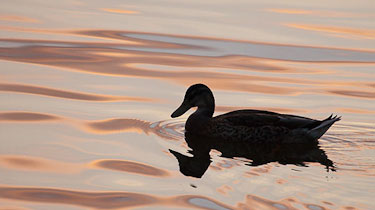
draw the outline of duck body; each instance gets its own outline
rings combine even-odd
[[[235,142],[262,143],[309,143],[316,142],[335,122],[340,120],[340,117],[329,117],[323,120],[316,120],[304,117],[294,115],[282,114],[268,111],[247,109],[234,111],[213,117],[215,104],[213,95],[210,89],[206,86],[202,84],[191,85],[187,91],[183,102],[179,108],[172,114],[172,117],[180,116],[192,107],[197,106],[198,108],[194,113],[190,115],[185,125],[185,132],[195,136],[199,136],[212,141]]]
[[[321,121],[303,117],[260,110],[238,110],[214,117],[210,118],[194,113],[189,117],[185,125],[185,131],[189,133],[210,139],[233,142],[238,141],[243,141],[251,143],[307,143],[315,141],[321,137],[329,128],[331,125],[339,119],[331,116],[326,119]]]

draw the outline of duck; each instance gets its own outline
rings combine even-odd
[[[341,116],[330,116],[323,120],[317,120],[296,115],[284,114],[264,110],[246,109],[233,111],[213,117],[215,106],[215,101],[214,96],[210,88],[203,84],[194,84],[189,87],[186,92],[182,103],[171,115],[172,119],[181,116],[191,108],[197,107],[196,111],[189,116],[185,124],[185,135],[194,136],[200,136],[192,139],[207,139],[211,141],[218,141],[226,143],[233,142],[260,143],[258,144],[273,143],[281,144],[290,143],[316,143],[321,136],[336,122],[341,120]]]

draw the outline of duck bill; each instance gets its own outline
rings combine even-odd
[[[182,115],[192,107],[188,105],[189,104],[183,103],[172,113],[171,117],[173,118],[178,117]]]

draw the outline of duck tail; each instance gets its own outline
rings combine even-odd
[[[309,131],[309,135],[315,139],[319,139],[334,123],[340,120],[341,120],[341,116],[337,116],[337,115],[333,117],[333,115],[332,113],[329,117],[321,121],[321,123],[315,127],[310,130]]]

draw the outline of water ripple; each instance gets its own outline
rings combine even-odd
[[[145,164],[132,161],[122,160],[96,160],[95,162],[91,163],[91,165],[102,168],[108,169],[125,172],[132,173],[134,173],[142,175],[160,177],[165,177],[171,175],[168,171],[161,169],[148,165]]]
[[[44,121],[52,121],[61,119],[62,118],[49,114],[38,113],[28,112],[0,112],[0,121],[16,121],[21,122]]]
[[[274,43],[245,42],[243,41],[172,35],[136,32],[103,30],[89,30],[85,31],[64,32],[70,35],[76,35],[115,40],[118,43],[84,42],[20,39],[0,39],[0,59],[28,63],[45,65],[87,73],[104,75],[154,79],[172,81],[185,85],[204,79],[206,84],[216,89],[270,94],[293,95],[316,93],[333,94],[346,97],[358,97],[372,99],[374,94],[366,89],[371,83],[357,80],[345,81],[347,80],[326,81],[319,79],[311,79],[303,78],[293,75],[268,75],[262,76],[251,73],[255,71],[264,73],[271,72],[277,73],[320,74],[327,73],[326,69],[317,69],[295,65],[302,62],[343,64],[352,63],[366,63],[370,65],[375,64],[375,52],[355,49],[342,49],[318,47],[286,45]],[[126,97],[106,96],[66,91],[45,87],[14,86],[6,86],[7,91],[30,93],[53,96],[57,95],[71,99],[104,101],[119,100],[129,100],[144,101],[148,99]],[[49,31],[49,33],[61,34],[62,32]],[[326,89],[334,86],[338,89]],[[174,69],[166,71],[170,66]],[[231,71],[223,71],[219,69],[226,69]],[[205,68],[214,68],[210,70]]]
[[[375,52],[371,51],[365,51],[316,47],[301,46],[285,45],[269,43],[249,42],[207,38],[196,37],[178,36],[158,34],[133,33],[129,32],[123,34],[124,36],[143,40],[146,40],[187,45],[196,45],[201,46],[201,49],[185,49],[177,50],[178,53],[187,55],[202,56],[217,56],[234,55],[264,58],[282,60],[308,62],[371,62],[371,63],[375,62]],[[172,49],[148,48],[142,47],[142,51],[170,53],[176,53],[176,49],[170,50]],[[209,50],[202,50],[202,46],[204,48]]]
[[[70,99],[78,100],[95,101],[133,101],[142,102],[153,101],[149,98],[133,97],[117,96],[112,96],[93,94],[83,93],[64,90],[60,90],[52,88],[38,86],[22,84],[0,84],[0,91],[9,92],[13,92],[31,94],[47,96],[54,97]]]
[[[371,159],[366,158],[366,154],[371,151],[375,149],[375,125],[368,123],[341,122],[333,127],[333,129],[323,136],[321,140],[322,146],[328,153],[337,166],[337,171],[350,171],[358,175],[375,176],[375,161]]]
[[[102,209],[133,208],[143,206],[153,206],[182,207],[197,209],[224,210],[233,209],[268,209],[293,210],[297,209],[294,205],[299,204],[304,206],[308,209],[314,210],[319,209],[328,209],[320,205],[308,203],[304,203],[294,198],[287,198],[280,201],[275,201],[249,194],[245,196],[245,200],[243,202],[239,202],[236,206],[230,206],[208,197],[196,195],[181,195],[166,197],[130,192],[88,192],[73,190],[46,188],[20,187],[8,187],[2,186],[0,189],[0,197],[9,199],[35,202],[61,204],[72,205]],[[345,208],[355,209],[356,208],[347,206]]]
[[[110,119],[98,121],[93,121],[85,123],[89,131],[100,133],[127,132],[147,133],[145,134],[153,133],[162,138],[170,140],[174,140],[181,139],[184,135],[183,133],[184,125],[183,121],[179,120],[167,120],[155,122],[153,123],[141,120],[135,119],[115,118],[117,119]]]

